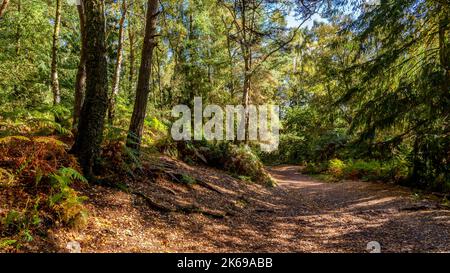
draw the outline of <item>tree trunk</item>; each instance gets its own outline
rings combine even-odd
[[[160,57],[159,59],[158,54],[156,54],[157,69],[157,73],[158,81],[157,79],[158,84],[159,100],[159,105],[163,105],[164,104],[164,100],[162,90],[162,85],[161,72],[161,68]]]
[[[4,14],[5,12],[10,0],[3,0],[3,1],[0,7],[0,19]]]
[[[134,107],[130,125],[127,140],[127,146],[138,152],[142,138],[144,121],[146,113],[149,91],[149,82],[151,74],[152,64],[152,56],[153,50],[156,45],[155,38],[158,10],[158,0],[148,0],[148,8],[146,18],[146,27],[144,41],[143,40],[142,56],[138,79],[138,84],[136,90],[136,95]]]
[[[80,23],[80,33],[81,41],[80,58],[78,66],[78,69],[76,77],[75,92],[75,98],[73,114],[73,128],[76,129],[77,127],[80,114],[84,99],[85,90],[86,84],[86,33],[85,27],[86,23],[84,4],[82,0],[78,6],[77,6]]]
[[[244,73],[243,94],[243,99],[242,103],[245,109],[245,114],[244,118],[245,126],[245,138],[244,142],[248,145],[249,137],[249,116],[248,109],[250,92],[251,84],[251,77],[250,73],[249,60],[245,59],[244,63],[245,63]]]
[[[60,32],[61,18],[61,0],[56,0],[56,11],[54,24],[54,28],[52,46],[52,50],[51,73],[51,81],[53,96],[53,105],[56,106],[60,104],[61,100],[60,89],[58,75],[58,64],[57,57],[58,59],[59,41]],[[56,121],[60,121],[60,117],[56,115]]]
[[[245,110],[244,122],[245,126],[245,138],[244,143],[248,145],[249,139],[249,117],[248,108],[250,99],[251,85],[252,68],[251,51],[246,42],[245,33],[244,34],[244,41],[241,45],[243,55],[244,63],[244,73],[243,92],[243,96],[242,105],[244,106]],[[243,18],[243,23],[245,23],[245,15]]]
[[[94,167],[99,156],[103,134],[104,124],[108,103],[107,61],[106,54],[106,34],[105,30],[106,24],[104,10],[104,0],[85,0],[84,4],[86,19],[86,92],[78,126],[78,131],[72,151],[78,158],[85,176],[91,181],[94,177]]]
[[[129,70],[129,89],[130,97],[129,97],[131,100],[131,95],[133,87],[135,66],[134,67],[135,61],[135,50],[134,39],[134,35],[131,24],[128,29],[129,37],[129,52],[130,50],[129,57],[129,61],[130,65]]]
[[[119,92],[120,76],[122,68],[123,51],[124,35],[124,24],[126,16],[127,9],[126,0],[123,0],[122,5],[122,15],[119,24],[119,34],[118,47],[117,60],[114,73],[112,85],[112,90],[109,103],[108,114],[108,121],[112,126],[115,115],[115,106],[116,98]]]
[[[131,9],[133,8],[129,9],[130,13],[128,18],[128,25],[127,30],[128,28],[129,42],[129,74],[128,78],[129,84],[129,96],[128,98],[131,103],[132,95],[132,91],[134,87],[134,82],[135,68],[135,33],[134,33],[132,13],[133,9]],[[132,5],[131,2],[130,5]]]
[[[230,86],[231,90],[231,94],[234,95],[235,89],[235,84],[234,67],[234,63],[231,45],[230,32],[230,31],[227,27],[227,36],[226,34],[227,42],[227,51],[229,60],[230,78],[231,84]],[[224,23],[225,25],[225,20]]]
[[[241,46],[242,53],[244,61],[244,72],[243,95],[243,99],[242,103],[245,109],[244,121],[245,129],[245,138],[244,143],[248,145],[249,139],[249,116],[248,109],[251,86],[252,67],[250,44],[251,39],[248,34],[247,31],[248,26],[247,21],[247,13],[246,15],[247,6],[244,0],[240,1],[241,7],[241,22],[243,31],[242,32],[242,37],[240,42]]]

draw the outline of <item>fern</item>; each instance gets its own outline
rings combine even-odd
[[[70,110],[61,105],[55,106],[44,105],[44,106],[36,108],[31,111],[27,109],[19,108],[12,111],[4,111],[0,112],[0,117],[2,120],[2,124],[5,128],[5,132],[7,135],[46,129],[47,130],[55,131],[64,135],[72,136],[70,128],[64,127],[70,124],[67,120],[70,118]],[[60,120],[64,121],[65,126],[55,121],[55,116]]]
[[[58,171],[60,175],[60,176],[69,178],[71,182],[72,181],[76,181],[75,180],[87,183],[88,182],[86,178],[81,174],[77,171],[71,168],[64,168],[66,167],[62,168]]]
[[[31,141],[31,139],[27,137],[23,136],[6,136],[8,137],[4,137],[0,138],[0,144],[7,144],[14,140]]]
[[[61,141],[54,138],[48,137],[37,137],[33,138],[33,141],[41,143],[43,143],[50,144],[48,143],[54,144],[58,146],[60,146],[64,148],[68,148],[68,145]]]
[[[86,221],[87,215],[83,203],[86,199],[86,197],[80,197],[74,189],[69,186],[75,181],[87,183],[87,179],[74,169],[70,168],[60,168],[57,172],[50,175],[52,186],[54,192],[48,199],[50,207],[52,207],[57,213],[62,222],[75,226],[84,225]]]
[[[10,186],[14,184],[16,180],[16,176],[13,173],[8,170],[1,168],[0,169],[0,186]]]
[[[15,245],[17,242],[17,240],[9,239],[3,239],[1,240],[0,241],[0,250]]]

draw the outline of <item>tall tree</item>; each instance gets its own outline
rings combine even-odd
[[[106,46],[106,24],[104,10],[104,0],[85,0],[84,4],[86,19],[86,93],[84,102],[82,108],[75,142],[72,151],[78,158],[81,166],[86,177],[89,179],[94,179],[94,170],[93,168],[97,161],[103,136],[104,122],[106,114],[108,102],[108,88],[107,69]]]
[[[127,97],[130,104],[133,98],[132,94],[134,94],[133,90],[135,87],[134,83],[135,81],[135,73],[136,67],[135,69],[137,34],[137,29],[135,26],[139,22],[136,22],[135,17],[140,17],[136,13],[136,6],[133,1],[128,3],[128,9],[127,7],[128,15],[127,24],[126,28],[128,32],[128,40],[129,44],[128,51],[128,64],[127,62],[128,68],[128,92]]]
[[[360,17],[351,23],[347,29],[357,34],[356,38],[360,43],[358,55],[362,58],[361,64],[354,64],[348,70],[360,78],[360,83],[346,92],[337,103],[349,103],[353,100],[357,100],[356,112],[352,120],[351,131],[359,134],[358,144],[364,147],[366,152],[385,150],[390,151],[406,143],[410,144],[412,150],[410,154],[412,169],[409,180],[417,186],[428,185],[432,180],[442,187],[442,181],[450,180],[450,173],[448,169],[450,142],[448,136],[450,129],[449,125],[450,91],[447,85],[449,62],[448,44],[450,32],[448,1],[432,0],[411,1],[407,0],[386,0],[377,5],[367,6]]]
[[[156,39],[155,39],[158,11],[158,0],[148,0],[146,19],[145,34],[143,43],[141,61],[136,92],[135,102],[127,139],[127,146],[137,151],[139,151],[142,138],[144,122],[148,102],[150,79],[152,68],[152,61],[153,51],[156,45]]]
[[[0,6],[0,19],[3,16],[6,11],[6,9],[8,5],[10,0],[3,0],[2,4]]]
[[[80,57],[77,72],[75,85],[75,89],[73,117],[73,124],[74,130],[77,126],[78,122],[84,98],[85,89],[86,85],[86,51],[87,43],[85,26],[86,22],[86,18],[84,4],[84,0],[80,0],[79,5],[77,5],[77,9],[79,18],[80,32],[81,47],[80,52]]]
[[[283,9],[282,2],[278,3],[271,3],[271,1],[261,0],[247,0],[225,1],[221,0],[220,3],[228,12],[231,19],[230,26],[226,26],[232,39],[238,43],[241,51],[241,56],[243,63],[243,69],[242,76],[243,80],[242,89],[242,104],[246,109],[249,104],[251,95],[253,77],[258,70],[268,59],[272,55],[280,51],[292,41],[299,26],[291,37],[285,37],[286,30],[283,25],[278,22],[283,20]],[[249,122],[247,113],[245,119],[245,129],[246,127],[245,141],[248,141]],[[232,28],[233,32],[229,32]]]
[[[134,63],[135,65],[135,35],[133,27],[131,20],[130,19],[130,23],[128,27],[129,43],[129,74],[128,79],[129,83],[129,87],[130,93],[133,88],[133,87],[135,68]]]
[[[58,76],[58,53],[60,40],[61,16],[61,0],[56,0],[56,5],[54,23],[54,28],[52,46],[52,50],[51,73],[51,83],[53,95],[53,106],[60,104],[61,100],[60,88]],[[60,117],[56,117],[57,121]]]
[[[110,124],[112,124],[115,116],[116,98],[119,92],[120,81],[120,77],[122,69],[123,54],[124,34],[124,29],[125,29],[124,25],[126,17],[127,11],[127,4],[126,0],[123,0],[121,8],[121,17],[119,23],[119,32],[118,41],[117,58],[113,77],[112,86],[112,91],[110,97],[108,112],[108,120]]]

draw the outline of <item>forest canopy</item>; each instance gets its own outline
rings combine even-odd
[[[450,6],[447,0],[387,0],[373,1],[351,0],[272,1],[264,0],[190,0],[184,1],[104,0],[65,1],[3,0],[0,7],[0,136],[58,134],[74,141],[70,152],[76,155],[87,179],[95,176],[95,166],[101,158],[101,146],[110,141],[122,141],[134,153],[152,150],[167,151],[173,148],[182,156],[184,148],[170,138],[171,108],[179,103],[192,106],[194,97],[202,97],[204,102],[222,105],[276,104],[281,106],[281,139],[278,151],[268,154],[260,151],[254,143],[245,141],[259,159],[268,163],[293,163],[306,165],[310,172],[324,172],[339,160],[348,176],[373,175],[380,179],[392,180],[434,190],[449,190],[450,168],[449,104],[450,100]],[[197,151],[202,145],[221,146],[220,142],[193,141],[188,146]]]

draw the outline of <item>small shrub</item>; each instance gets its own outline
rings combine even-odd
[[[196,184],[197,182],[197,180],[189,175],[186,174],[182,174],[181,177],[180,181],[185,184],[190,186]]]
[[[320,174],[326,172],[328,168],[328,163],[326,162],[321,162],[317,163],[313,162],[308,162],[305,167],[302,171],[303,173],[308,174]]]
[[[78,164],[76,158],[66,152],[67,145],[66,144],[52,137],[37,137],[31,138],[20,136],[10,136],[8,137],[0,138],[0,152],[3,156],[0,160],[0,164],[6,169],[12,170],[17,178],[21,178],[21,181],[30,180],[34,180],[37,174],[41,174],[42,176],[46,176],[57,171],[60,167],[67,166],[73,168],[78,168]]]
[[[341,178],[343,175],[346,168],[346,164],[342,161],[338,159],[333,159],[329,161],[328,169],[328,173],[332,175],[337,178]]]
[[[260,159],[252,149],[245,145],[234,145],[229,142],[224,141],[216,142],[215,143],[206,141],[186,142],[182,141],[176,142],[169,141],[158,147],[160,151],[169,151],[176,150],[177,157],[181,158],[185,162],[190,163],[204,164],[225,170],[237,176],[237,177],[243,175],[249,177],[251,181],[264,185],[271,186],[275,186],[275,182],[268,172],[265,169],[263,164]]]
[[[251,183],[252,182],[251,177],[242,175],[238,176],[239,179],[245,182]]]
[[[263,185],[272,186],[276,186],[275,182],[268,172],[264,168],[264,166],[257,156],[251,150],[248,146],[232,146],[228,153],[224,167],[227,170],[235,173],[239,175],[244,175],[250,177],[252,181]]]
[[[163,154],[167,155],[171,157],[178,157],[179,153],[177,149],[177,142],[173,141],[172,137],[170,136],[165,136],[155,141],[154,145],[157,151],[158,151]]]
[[[126,146],[124,142],[118,141],[110,141],[102,147],[102,166],[101,171],[106,172],[102,175],[109,176],[113,175],[116,176],[130,175],[133,176],[136,169],[142,169],[142,163],[141,156],[146,154],[143,150],[138,155],[135,150],[130,148]]]
[[[344,170],[345,174],[344,173],[345,178],[354,179],[361,179],[367,181],[380,180],[384,180],[388,178],[386,173],[386,169],[384,169],[382,165],[379,161],[373,160],[366,161],[364,160],[357,160],[355,161],[348,161],[347,165]]]

